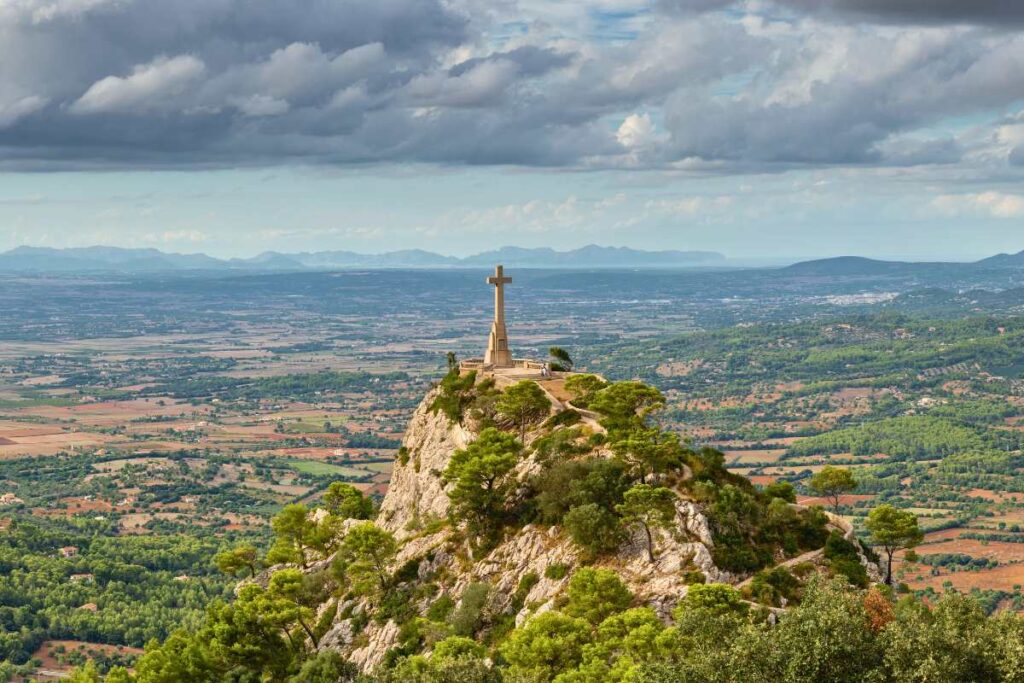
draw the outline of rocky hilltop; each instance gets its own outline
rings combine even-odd
[[[612,570],[631,592],[635,606],[649,606],[664,621],[696,582],[736,585],[751,600],[763,599],[768,610],[783,608],[789,593],[755,577],[755,571],[781,567],[798,583],[812,573],[837,573],[824,548],[830,535],[853,541],[852,528],[838,517],[793,505],[792,488],[766,495],[723,469],[720,453],[692,450],[657,428],[648,416],[661,400],[655,391],[634,383],[620,383],[618,393],[597,378],[574,380],[564,377],[519,386],[455,373],[423,399],[410,421],[375,525],[393,534],[398,543],[393,569],[402,597],[401,610],[367,597],[333,598],[319,610],[321,620],[333,614],[333,623],[320,640],[318,648],[335,650],[367,672],[396,654],[430,653],[430,637],[409,638],[407,623],[435,618],[439,601],[448,601],[456,615],[471,601],[481,623],[464,634],[491,643],[497,630],[507,631],[563,604],[568,583],[578,569],[585,566]],[[572,509],[559,520],[559,494],[585,499],[579,492],[597,472],[642,482],[646,490],[670,491],[668,513],[650,523],[623,523],[612,545],[597,549],[568,528]],[[491,439],[522,437],[522,448],[510,470],[500,476],[506,483],[508,513],[485,541],[474,534],[475,521],[453,505],[453,458],[482,438]],[[512,390],[530,394],[544,409],[516,427],[495,405]],[[877,569],[859,545],[850,544],[867,573],[877,579]],[[532,394],[521,386],[534,384]]]

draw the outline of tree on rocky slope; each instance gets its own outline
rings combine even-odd
[[[565,390],[573,396],[574,403],[580,407],[587,407],[591,398],[599,391],[605,388],[608,384],[598,376],[591,374],[573,374],[565,380]]]
[[[316,519],[304,505],[300,504],[292,504],[284,507],[272,520],[271,525],[275,535],[275,542],[267,556],[268,563],[296,563],[305,568],[308,564],[309,554],[314,553],[322,555],[332,549],[337,537],[337,518],[329,514]]]
[[[589,408],[605,416],[601,423],[610,431],[630,430],[644,427],[647,414],[664,405],[664,397],[657,389],[636,381],[615,382],[597,392],[589,403]]]
[[[443,475],[444,482],[452,485],[449,495],[451,503],[451,515],[458,521],[466,523],[468,530],[479,538],[489,538],[502,526],[506,503],[515,483],[508,476],[520,460],[522,445],[515,437],[493,428],[489,428],[482,431],[477,440],[465,448],[454,453]]]
[[[683,461],[683,450],[677,435],[656,429],[640,429],[628,433],[622,438],[612,443],[612,450],[617,456],[630,465],[634,474],[642,483],[646,483],[648,475],[656,476],[681,465]]]
[[[250,545],[242,545],[219,553],[213,558],[218,570],[230,576],[237,576],[241,570],[246,570],[249,574],[250,578],[254,577],[261,565],[257,549]]]
[[[302,572],[296,569],[285,569],[275,572],[271,577],[267,591],[268,597],[277,605],[279,610],[286,611],[290,614],[293,621],[299,625],[308,637],[314,648],[318,647],[318,639],[309,622],[314,615],[313,609],[302,603],[304,576]]]
[[[344,482],[332,482],[324,494],[323,499],[324,505],[330,513],[341,519],[368,519],[373,515],[374,507],[373,500],[363,494],[352,485]]]
[[[646,546],[650,562],[655,562],[653,532],[654,528],[671,529],[675,521],[675,508],[676,494],[664,487],[656,487],[644,484],[637,484],[624,494],[624,502],[616,507],[624,522],[627,527],[637,527],[643,530],[646,540]]]
[[[340,578],[346,579],[353,590],[359,595],[370,596],[386,591],[388,587],[389,568],[397,553],[397,542],[393,535],[377,526],[372,522],[364,522],[349,529],[341,543],[333,563],[334,573]]]
[[[592,639],[590,624],[583,619],[572,617],[556,611],[549,611],[534,617],[522,628],[515,631],[500,648],[501,653],[511,666],[512,672],[523,680],[550,681],[561,672],[576,668],[582,660],[584,648]]]
[[[595,503],[587,503],[570,508],[563,518],[563,525],[575,544],[581,548],[584,559],[591,560],[603,554],[612,552],[625,540],[621,519],[613,512]]]
[[[584,618],[595,626],[608,617],[627,608],[633,600],[633,596],[616,573],[607,569],[585,567],[578,570],[570,580],[567,593],[567,603],[564,610],[569,616]]]
[[[526,430],[529,426],[538,422],[548,415],[551,407],[551,402],[541,388],[533,381],[525,380],[513,385],[504,391],[498,398],[495,406],[498,413],[518,428],[520,440],[525,443]]]

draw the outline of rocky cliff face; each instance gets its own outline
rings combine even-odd
[[[382,504],[376,524],[395,534],[400,541],[412,536],[426,523],[447,516],[449,502],[441,476],[452,454],[470,443],[476,437],[461,425],[452,423],[442,414],[431,412],[430,406],[436,396],[436,390],[427,394],[413,415],[402,441],[402,450],[393,470],[388,492]]]
[[[419,579],[436,587],[437,592],[413,606],[423,615],[440,593],[459,601],[470,584],[488,584],[487,612],[510,615],[518,626],[532,615],[554,608],[575,569],[581,565],[580,552],[562,528],[525,525],[483,556],[476,558],[445,523],[450,502],[441,476],[455,451],[464,448],[478,436],[472,428],[450,422],[442,413],[429,410],[436,393],[428,393],[411,420],[376,524],[392,532],[402,544],[395,567],[414,567]],[[718,568],[712,559],[713,537],[708,520],[697,503],[681,498],[676,504],[676,526],[669,533],[657,532],[656,562],[649,562],[644,538],[639,534],[625,542],[616,553],[596,564],[616,571],[637,599],[665,618],[688,590],[687,577],[699,571],[708,581],[740,585],[744,578]],[[366,604],[348,603],[336,606],[339,617],[320,645],[339,650],[364,670],[375,668],[401,639],[401,625],[392,620],[365,619]],[[514,476],[523,481],[540,467],[530,456],[519,465]],[[806,562],[822,559],[819,550],[812,556],[797,558]]]
[[[450,422],[443,414],[429,410],[436,393],[432,392],[425,397],[411,419],[376,523],[394,534],[402,543],[396,566],[418,561],[419,576],[439,582],[441,590],[458,600],[469,584],[489,583],[488,612],[496,613],[514,612],[515,624],[522,624],[529,616],[551,609],[566,586],[574,568],[580,566],[580,552],[560,527],[543,528],[528,524],[482,557],[468,559],[465,548],[453,542],[448,528],[426,533],[447,517],[449,501],[442,476],[453,453],[471,443],[478,435],[470,428]],[[709,581],[735,583],[738,578],[715,567],[709,550],[713,543],[707,520],[694,503],[680,500],[677,504],[677,533],[659,535],[657,562],[649,563],[643,539],[639,535],[625,543],[615,556],[598,564],[615,570],[638,598],[666,616],[688,589],[684,580],[686,571],[701,571]],[[398,641],[400,628],[394,621],[371,621],[355,636],[361,605],[340,605],[338,612],[352,615],[339,620],[322,641],[320,646],[339,649],[364,670],[372,669]],[[514,474],[522,480],[538,468],[536,462],[527,457]],[[519,588],[532,583],[525,595],[516,595]]]

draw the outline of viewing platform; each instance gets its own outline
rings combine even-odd
[[[481,358],[463,360],[459,364],[460,372],[465,373],[474,371],[483,377],[493,377],[500,386],[524,380],[534,380],[540,382],[545,382],[563,374],[552,372],[548,363],[529,359],[513,359],[510,366],[496,366],[491,363],[487,363]]]
[[[492,363],[488,363],[483,359],[478,358],[464,360],[460,362],[459,366],[461,371],[480,371],[493,372],[502,374],[517,373],[537,373],[538,377],[546,371],[550,373],[550,365],[546,362],[529,359],[513,359],[510,365],[502,366],[498,366]]]

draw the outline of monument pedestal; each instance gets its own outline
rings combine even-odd
[[[488,347],[485,353],[484,364],[496,367],[512,367],[513,363],[512,354],[508,347],[508,343],[507,334],[503,325],[499,328],[498,323],[493,323],[489,338]]]

